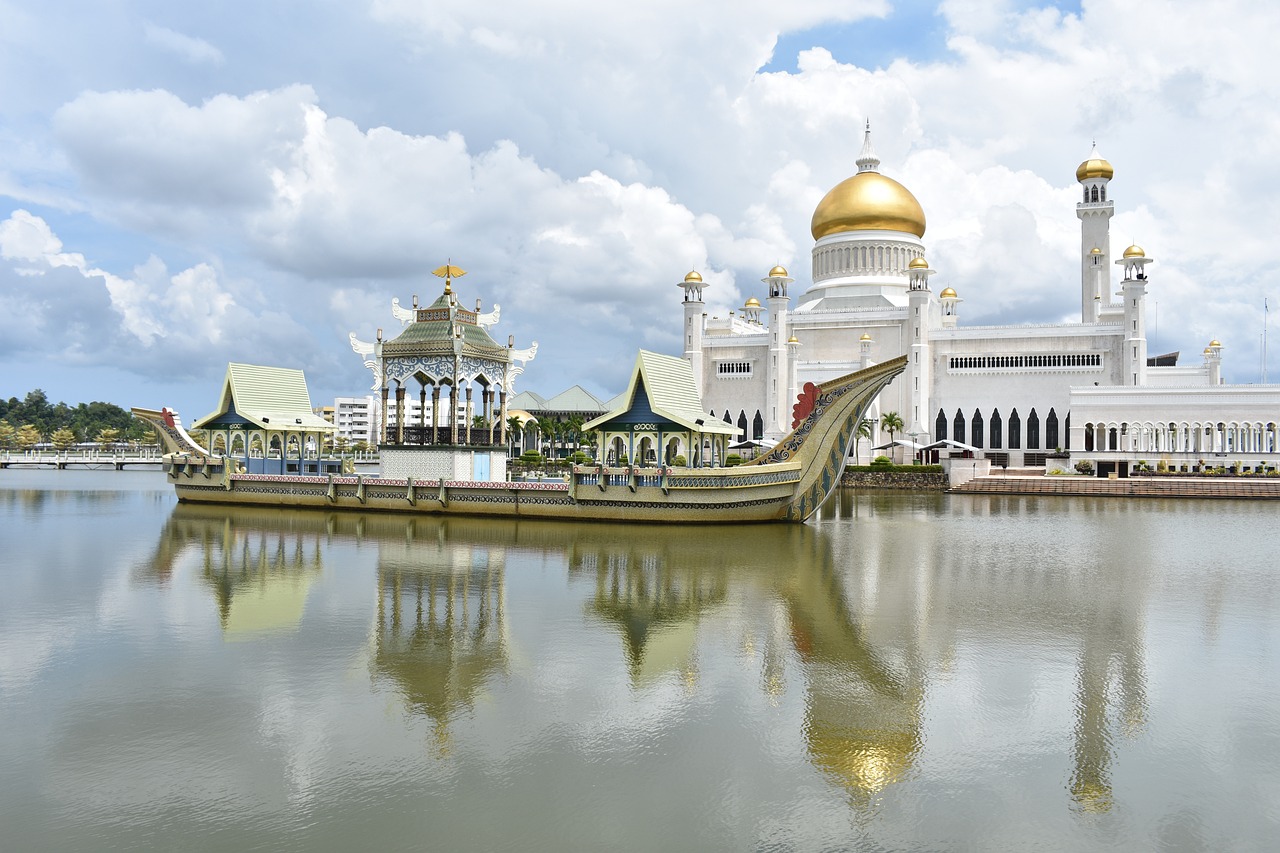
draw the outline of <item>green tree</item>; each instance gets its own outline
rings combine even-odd
[[[881,420],[881,427],[890,435],[890,442],[893,441],[896,433],[904,430],[904,424],[901,418],[897,412],[887,412],[882,415]]]
[[[72,430],[65,427],[61,427],[54,431],[50,436],[50,440],[56,449],[62,451],[66,450],[76,443],[77,439],[76,435]]]
[[[118,441],[121,433],[119,429],[107,427],[100,430],[94,440],[99,445],[101,449],[105,450]]]
[[[24,450],[28,450],[40,442],[41,438],[39,430],[33,424],[24,424],[17,430],[16,437],[16,441],[19,447]]]
[[[508,451],[509,455],[513,454],[515,445],[515,437],[522,434],[522,425],[519,417],[515,415],[509,415],[506,420]]]
[[[873,433],[874,425],[872,420],[867,418],[861,418],[855,430],[855,451],[854,456],[855,462],[860,459],[860,441],[864,439],[871,440]]]

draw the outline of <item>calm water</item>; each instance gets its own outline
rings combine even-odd
[[[844,494],[824,519],[806,526],[697,529],[519,523],[178,507],[157,473],[0,471],[0,848],[6,850],[1009,850],[1275,850],[1280,832],[1280,505],[1266,504]]]

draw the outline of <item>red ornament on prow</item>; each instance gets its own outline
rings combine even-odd
[[[162,409],[162,416],[165,424],[170,427],[174,427],[176,426],[173,414],[169,408],[166,407]]]
[[[792,429],[796,429],[813,410],[816,404],[819,388],[811,382],[807,382],[803,387],[802,392],[798,395],[797,402],[793,407],[793,416]]]

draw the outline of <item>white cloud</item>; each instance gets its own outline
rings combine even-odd
[[[147,42],[176,55],[188,63],[222,65],[224,58],[222,52],[204,39],[188,36],[148,22],[143,29]]]

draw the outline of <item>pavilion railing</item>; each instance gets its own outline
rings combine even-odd
[[[435,426],[405,425],[403,435],[403,446],[453,446],[492,447],[501,445],[500,431],[495,428],[492,432],[487,428],[465,428],[460,426],[457,431],[457,441],[453,442],[453,432],[450,426]],[[397,435],[394,428],[388,427],[387,444],[396,444]]]

